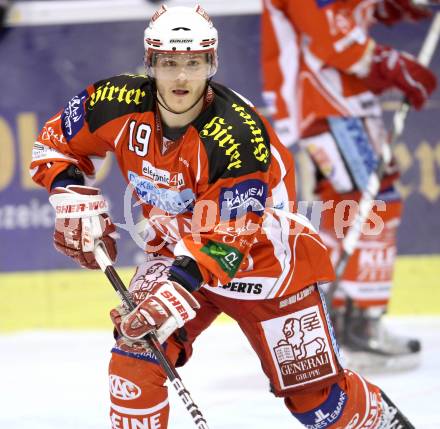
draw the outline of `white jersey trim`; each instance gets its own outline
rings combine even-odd
[[[154,413],[166,407],[169,402],[167,398],[166,400],[152,407],[143,409],[138,409],[122,407],[111,403],[111,408],[119,413],[127,415],[137,416],[142,415],[146,415]]]
[[[281,287],[291,268],[291,249],[289,243],[289,234],[290,222],[285,216],[280,215],[278,219],[269,211],[274,210],[279,216],[278,212],[287,213],[282,210],[275,209],[266,210],[266,217],[263,222],[262,227],[265,232],[268,239],[272,244],[274,251],[274,255],[277,259],[282,270],[280,275],[269,293],[268,297],[274,297],[279,288]],[[281,172],[281,181],[272,189],[272,196],[274,201],[274,205],[280,204],[289,205],[289,197],[286,185],[283,180],[286,175],[286,169],[280,154],[275,147],[271,144],[271,153],[279,165]],[[284,208],[288,210],[289,206]]]
[[[277,40],[279,51],[279,64],[281,72],[283,76],[283,82],[280,90],[282,98],[286,106],[289,118],[293,125],[288,130],[291,135],[287,136],[283,136],[283,144],[292,145],[299,137],[299,119],[298,112],[297,97],[295,96],[299,69],[299,52],[297,36],[291,24],[282,12],[273,6],[271,0],[264,0],[269,12],[273,27]]]

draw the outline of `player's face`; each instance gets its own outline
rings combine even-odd
[[[206,54],[188,53],[164,53],[157,55],[154,67],[154,75],[156,79],[156,84],[160,94],[169,108],[177,112],[184,112],[196,102],[201,96],[205,89],[210,67]]]

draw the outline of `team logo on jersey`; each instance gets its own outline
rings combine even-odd
[[[122,377],[110,373],[109,378],[110,391],[111,395],[118,399],[125,400],[130,400],[138,398],[141,394],[141,388],[134,383]]]
[[[128,105],[133,104],[138,105],[142,104],[142,99],[146,96],[146,92],[138,88],[136,89],[128,89],[126,83],[122,87],[112,84],[109,80],[105,84],[98,86],[95,90],[90,96],[88,103],[88,109],[91,110],[99,103],[104,102],[109,102],[124,103]]]
[[[175,191],[170,189],[159,188],[151,181],[129,170],[128,175],[128,180],[132,185],[140,199],[145,203],[156,207],[170,214],[176,214],[191,211],[195,200],[195,196],[191,188],[187,188],[179,191]]]
[[[61,125],[63,133],[65,137],[68,142],[77,134],[82,127],[84,122],[85,112],[83,102],[87,97],[89,93],[85,90],[78,95],[72,98],[68,103],[61,115]]]
[[[297,387],[330,377],[337,373],[336,365],[331,350],[329,340],[324,328],[324,324],[317,305],[279,318],[261,322],[278,375],[281,388],[285,389]]]
[[[159,169],[155,167],[148,161],[144,160],[142,166],[142,171],[143,175],[151,179],[155,183],[165,185],[174,188],[180,188],[185,185],[183,174],[178,172],[170,172],[166,170]]]
[[[264,211],[267,193],[267,184],[259,180],[253,179],[243,181],[229,188],[222,188],[220,193],[219,204],[221,212],[221,221],[235,219],[244,215],[248,212],[251,211],[260,216],[262,216]]]
[[[232,247],[222,243],[216,242],[209,240],[208,243],[201,248],[201,252],[206,254],[216,261],[219,265],[229,276],[229,277],[233,277],[237,271],[240,265],[243,258],[243,254],[236,249]]]
[[[324,403],[320,405],[318,409],[315,409],[306,413],[292,413],[302,424],[304,426],[309,429],[324,429],[337,422],[341,417],[347,401],[347,394],[336,384],[334,384],[331,389],[329,396]]]

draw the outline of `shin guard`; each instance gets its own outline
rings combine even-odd
[[[154,359],[145,360],[113,352],[109,367],[109,382],[111,406],[110,411],[111,429],[166,429],[168,424],[169,410],[167,387],[165,385],[166,377],[164,372]]]
[[[335,429],[339,428],[362,429],[388,429],[392,427],[399,427],[406,429],[414,429],[411,424],[381,390],[376,386],[368,382],[356,373],[345,369],[345,375],[342,380],[330,387],[321,390],[301,393],[285,398],[285,404],[294,416],[306,427],[312,429]],[[402,427],[397,425],[405,423]]]

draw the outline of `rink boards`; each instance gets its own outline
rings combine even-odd
[[[111,323],[108,315],[110,309],[119,304],[118,298],[104,276],[100,271],[80,270],[66,270],[62,271],[0,274],[0,289],[4,297],[0,302],[0,333],[28,329],[82,329],[86,330],[106,328],[111,330]],[[425,315],[440,314],[440,292],[438,272],[440,256],[430,257],[399,257],[396,268],[395,285],[390,311],[390,315]],[[127,285],[133,271],[132,267],[118,270]],[[219,322],[226,322],[230,319],[221,317]]]

